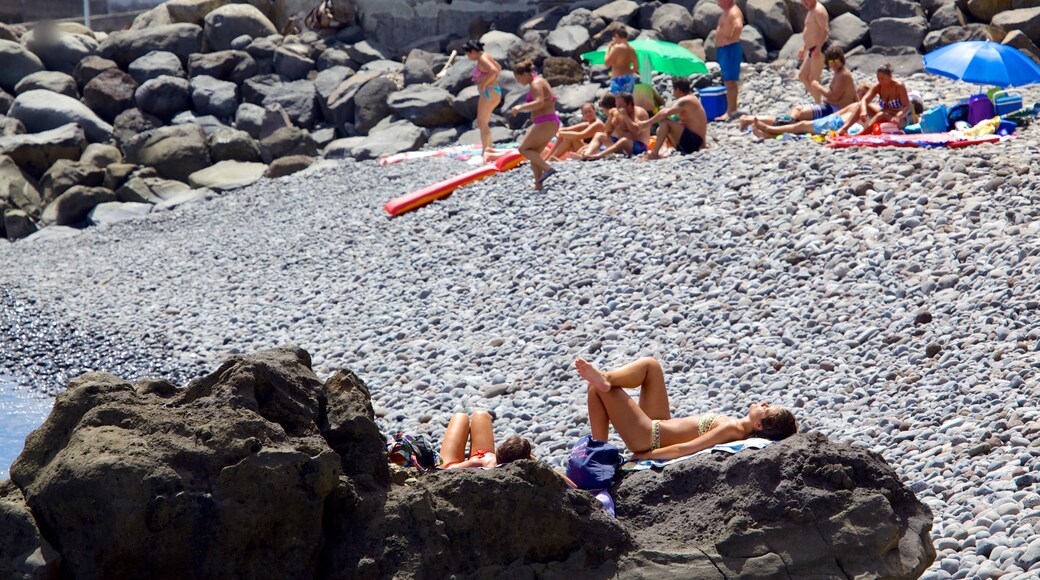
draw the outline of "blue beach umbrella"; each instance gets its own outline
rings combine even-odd
[[[926,54],[923,58],[926,71],[958,80],[983,85],[992,85],[1001,87],[1018,86],[1040,83],[1040,67],[1026,55],[1014,47],[991,41],[964,41],[951,44]]]

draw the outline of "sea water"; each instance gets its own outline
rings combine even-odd
[[[53,398],[25,387],[18,386],[15,380],[0,374],[0,480],[8,479],[10,466],[23,449],[25,438],[30,432],[40,426],[50,411],[53,404]]]

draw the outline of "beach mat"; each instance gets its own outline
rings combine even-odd
[[[668,465],[687,460],[698,455],[714,452],[722,452],[734,454],[747,449],[760,449],[775,442],[768,439],[760,438],[750,438],[748,439],[717,445],[693,454],[669,460],[651,460],[647,459],[626,461],[620,468],[624,472],[645,470],[655,468],[662,468]]]
[[[956,148],[1001,141],[1001,137],[996,135],[989,135],[973,137],[953,132],[946,133],[910,134],[886,134],[880,135],[866,134],[835,136],[827,137],[826,147],[833,148],[864,147],[941,147]]]

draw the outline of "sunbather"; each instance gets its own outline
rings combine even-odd
[[[531,452],[532,446],[528,440],[517,436],[510,437],[496,449],[494,441],[492,417],[487,411],[476,411],[470,416],[465,413],[457,413],[452,416],[445,433],[440,453],[442,462],[440,467],[446,469],[474,467],[493,467],[520,459],[533,459]],[[467,439],[469,443],[469,455],[466,454]]]
[[[878,82],[859,101],[860,109],[857,117],[838,130],[838,134],[846,134],[853,123],[858,121],[865,127],[870,128],[876,123],[882,123],[889,122],[894,123],[901,129],[908,123],[914,111],[913,106],[906,87],[904,83],[893,78],[891,64],[885,64],[877,69],[876,75]],[[868,103],[876,96],[878,100],[879,112],[871,114],[868,108]]]
[[[611,423],[632,454],[634,459],[671,459],[691,454],[717,445],[754,437],[777,440],[786,438],[797,431],[797,422],[789,410],[766,403],[751,403],[747,416],[737,418],[714,413],[706,413],[683,418],[672,418],[662,368],[655,358],[643,358],[620,368],[605,373],[581,358],[574,362],[578,372],[588,383],[588,412],[593,438],[607,440]],[[640,388],[640,394],[638,403],[623,390],[629,388]]]
[[[689,79],[684,77],[675,77],[672,81],[673,92],[676,100],[673,104],[661,110],[653,117],[639,125],[648,128],[655,123],[659,123],[656,142],[648,158],[655,159],[660,157],[660,151],[665,141],[682,153],[688,154],[706,147],[707,120],[705,111],[699,99],[692,93]],[[672,120],[671,115],[678,115],[678,121]]]
[[[604,131],[606,126],[596,115],[594,104],[586,103],[581,110],[583,118],[583,122],[560,129],[557,134],[557,141],[550,151],[549,160],[560,160],[565,159],[568,153],[576,151],[585,146],[588,140],[593,138],[596,134]],[[601,99],[599,105],[607,115],[615,106],[614,95],[606,94]]]
[[[536,190],[542,189],[544,180],[557,172],[541,156],[542,152],[556,134],[560,126],[560,120],[555,108],[556,97],[553,95],[551,86],[544,78],[535,74],[533,61],[525,60],[513,67],[514,76],[519,83],[530,87],[525,103],[512,107],[512,113],[516,115],[523,111],[531,111],[532,125],[523,138],[518,148],[521,155],[530,161],[535,180],[534,186]]]
[[[833,74],[832,79],[828,87],[824,87],[819,81],[814,79],[810,81],[817,95],[822,97],[822,103],[814,103],[793,107],[789,114],[796,121],[819,119],[839,111],[845,107],[857,101],[855,81],[851,73],[845,66],[845,56],[843,50],[836,46],[832,46],[824,51],[826,62]]]
[[[628,155],[639,155],[647,151],[650,138],[650,126],[643,124],[649,117],[645,109],[635,105],[633,97],[630,93],[622,93],[616,96],[617,107],[612,111],[606,123],[605,131],[597,134],[583,151],[582,156],[588,159],[597,159],[610,154],[619,152]],[[606,148],[600,152],[601,146]]]
[[[775,119],[771,117],[757,117],[752,120],[752,128],[755,135],[760,138],[767,138],[783,134],[808,134],[825,135],[832,131],[838,131],[854,117],[858,116],[860,103],[856,101],[837,112],[818,119],[798,121],[786,124],[775,124]],[[869,90],[869,84],[861,83],[856,90],[860,97],[864,96]],[[867,107],[872,115],[880,109],[871,102]]]

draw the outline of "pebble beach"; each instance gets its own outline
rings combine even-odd
[[[938,556],[925,578],[1035,578],[1040,571],[1040,526],[1038,372],[1040,368],[1040,176],[1035,125],[1002,143],[959,149],[828,149],[806,139],[760,141],[731,124],[711,124],[707,152],[651,162],[620,158],[591,162],[564,162],[544,192],[533,192],[527,167],[473,184],[442,201],[390,220],[381,209],[386,200],[466,170],[458,160],[433,158],[380,167],[374,162],[343,161],[327,167],[234,190],[137,219],[83,230],[51,228],[47,237],[0,244],[0,323],[9,337],[0,353],[0,371],[39,392],[54,394],[72,375],[99,369],[129,378],[162,375],[179,383],[212,370],[227,356],[292,342],[310,351],[319,377],[348,367],[369,384],[382,428],[440,437],[452,412],[490,409],[499,440],[517,432],[533,440],[538,456],[559,467],[569,446],[586,431],[585,386],[572,368],[578,356],[606,369],[645,355],[662,360],[675,416],[714,410],[738,415],[752,402],[764,400],[792,407],[803,428],[882,454],[936,517],[933,535]],[[756,65],[745,83],[742,111],[781,114],[803,94],[790,67]],[[932,102],[968,96],[970,85],[917,74],[907,82]],[[1040,90],[1030,89],[1024,101],[1037,101]]]

